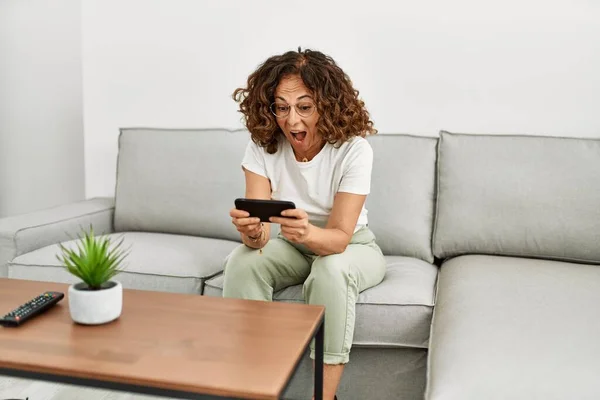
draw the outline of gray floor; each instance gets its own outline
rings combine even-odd
[[[28,397],[31,400],[169,400],[165,397],[158,397],[105,390],[96,389],[31,380],[21,379],[6,377],[0,377],[0,399],[24,399]]]

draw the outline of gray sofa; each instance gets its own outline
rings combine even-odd
[[[600,238],[600,140],[523,136],[470,135],[441,132],[439,137],[381,134],[369,138],[375,154],[372,188],[368,203],[370,226],[389,261],[385,281],[359,296],[353,350],[339,392],[341,399],[600,399]],[[240,163],[249,135],[246,131],[141,129],[121,130],[115,197],[93,199],[25,215],[0,219],[0,277],[67,282],[75,281],[57,264],[57,243],[69,241],[83,228],[93,224],[97,232],[123,236],[132,247],[127,270],[118,277],[125,287],[221,296],[223,263],[228,253],[241,242],[227,214],[235,198],[243,196],[243,176]],[[286,394],[286,398],[309,399],[311,391],[311,365],[307,355]],[[302,302],[301,286],[291,286],[275,294],[276,301]]]

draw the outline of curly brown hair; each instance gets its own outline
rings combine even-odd
[[[363,101],[358,98],[359,92],[354,88],[350,79],[331,57],[320,52],[307,49],[302,51],[299,47],[298,51],[290,51],[283,54],[270,57],[263,63],[248,77],[247,88],[237,88],[233,94],[233,99],[239,103],[239,110],[244,116],[245,124],[251,135],[253,141],[266,149],[271,154],[276,153],[278,137],[283,134],[269,108],[274,101],[275,90],[282,78],[292,75],[300,76],[305,86],[312,92],[320,117],[317,123],[317,129],[320,135],[331,144],[342,143],[354,136],[364,137],[369,134],[376,134],[377,130],[373,127],[373,123]]]

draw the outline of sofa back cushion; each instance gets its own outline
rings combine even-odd
[[[244,178],[241,163],[249,137],[248,131],[232,131],[221,129],[156,129],[129,128],[120,130],[114,222],[116,231],[148,231],[240,240],[239,234],[230,222],[229,211],[234,205],[235,197],[244,197]]]
[[[115,231],[144,231],[182,234],[227,239],[239,241],[239,235],[231,223],[228,212],[234,205],[235,198],[244,196],[244,178],[241,163],[250,136],[246,130],[230,131],[223,129],[161,129],[123,128],[120,135],[115,206]],[[412,257],[433,263],[431,243],[434,210],[435,166],[437,138],[403,135],[379,134],[368,138],[374,151],[371,193],[367,200],[369,225],[377,237],[377,242],[386,254]],[[279,233],[279,225],[273,225],[272,237]]]
[[[431,245],[432,237],[435,194],[435,174],[437,138],[395,134],[379,134],[367,137],[374,152],[371,192],[367,198],[367,205],[369,226],[376,236],[377,242],[385,254],[412,257],[432,263],[434,259]]]
[[[456,134],[442,131],[439,146],[437,177],[438,195],[434,235],[434,254],[441,258],[472,253],[541,258],[590,263],[600,263],[600,140],[533,136],[481,135]]]

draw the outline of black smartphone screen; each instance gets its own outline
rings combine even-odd
[[[261,222],[269,222],[269,217],[281,216],[281,212],[288,209],[294,209],[296,208],[294,203],[290,201],[268,200],[249,199],[243,198],[239,198],[235,200],[235,205],[236,209],[247,211],[251,217],[256,217],[260,218]]]

